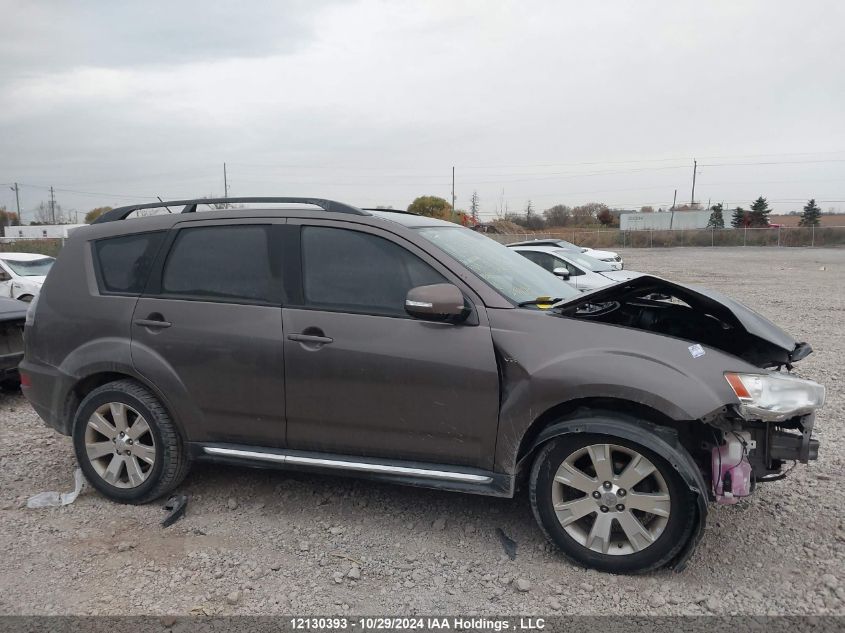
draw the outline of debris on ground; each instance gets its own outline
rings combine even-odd
[[[511,561],[516,559],[517,543],[512,539],[506,535],[502,528],[496,528],[496,532],[501,542],[503,549]]]
[[[162,527],[167,527],[173,524],[185,514],[188,499],[186,495],[174,495],[168,500],[164,506],[164,510],[169,512],[161,522]],[[195,532],[202,532],[202,530],[195,528]]]
[[[82,490],[85,484],[84,475],[79,467],[74,472],[74,490],[64,493],[55,492],[55,491],[44,492],[31,496],[27,501],[27,508],[34,509],[48,507],[58,507],[68,505],[74,502]]]

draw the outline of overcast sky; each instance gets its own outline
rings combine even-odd
[[[457,207],[467,208],[473,189],[479,192],[483,214],[490,216],[504,204],[518,211],[531,199],[536,209],[598,200],[618,207],[669,206],[677,187],[679,203],[690,201],[693,157],[699,160],[696,200],[748,205],[758,195],[768,196],[776,210],[799,209],[807,198],[816,197],[823,209],[845,208],[845,36],[845,4],[840,2],[698,1],[623,2],[365,1],[194,2],[0,1],[0,204],[14,210],[14,194],[5,183],[19,182],[25,221],[53,184],[59,204],[84,212],[96,206],[223,193],[223,161],[228,165],[230,195],[298,195],[333,198],[360,205],[404,207],[419,194],[450,196],[452,165],[456,167]]]

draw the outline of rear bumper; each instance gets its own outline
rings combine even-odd
[[[72,379],[53,367],[24,359],[19,366],[19,371],[26,376],[22,381],[21,390],[33,408],[42,420],[49,426],[65,435],[71,435],[70,419],[67,413],[68,395],[73,384]]]
[[[18,352],[16,353],[12,353],[0,355],[0,379],[6,379],[17,375],[18,367],[23,358],[23,352]]]

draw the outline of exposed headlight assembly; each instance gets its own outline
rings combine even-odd
[[[825,398],[825,388],[820,384],[780,372],[773,371],[762,374],[725,373],[725,377],[739,400],[739,412],[746,420],[781,421],[795,416],[809,413],[823,405]]]

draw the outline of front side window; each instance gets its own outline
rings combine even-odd
[[[161,294],[212,301],[278,304],[280,280],[272,274],[269,225],[223,225],[218,226],[185,228],[180,230],[167,258],[161,280]]]
[[[522,256],[540,266],[550,272],[552,273],[560,260],[547,253],[536,251],[526,251],[520,250],[519,252]]]
[[[583,275],[586,273],[579,268],[568,262],[558,258],[553,257],[554,261],[554,266],[557,268],[563,268],[567,269],[571,277]]]
[[[96,240],[94,244],[94,251],[99,284],[101,292],[137,295],[143,291],[150,270],[166,233],[160,232],[141,233]]]
[[[594,272],[602,272],[611,271],[612,267],[607,263],[596,259],[587,255],[581,254],[576,254],[567,252],[565,254],[567,258],[572,260],[576,264],[584,269]]]
[[[418,257],[402,247],[384,238],[357,231],[327,227],[305,226],[301,232],[304,301],[310,306],[323,309],[393,316],[405,316],[404,302],[408,291],[413,287],[447,282],[445,278]]]

